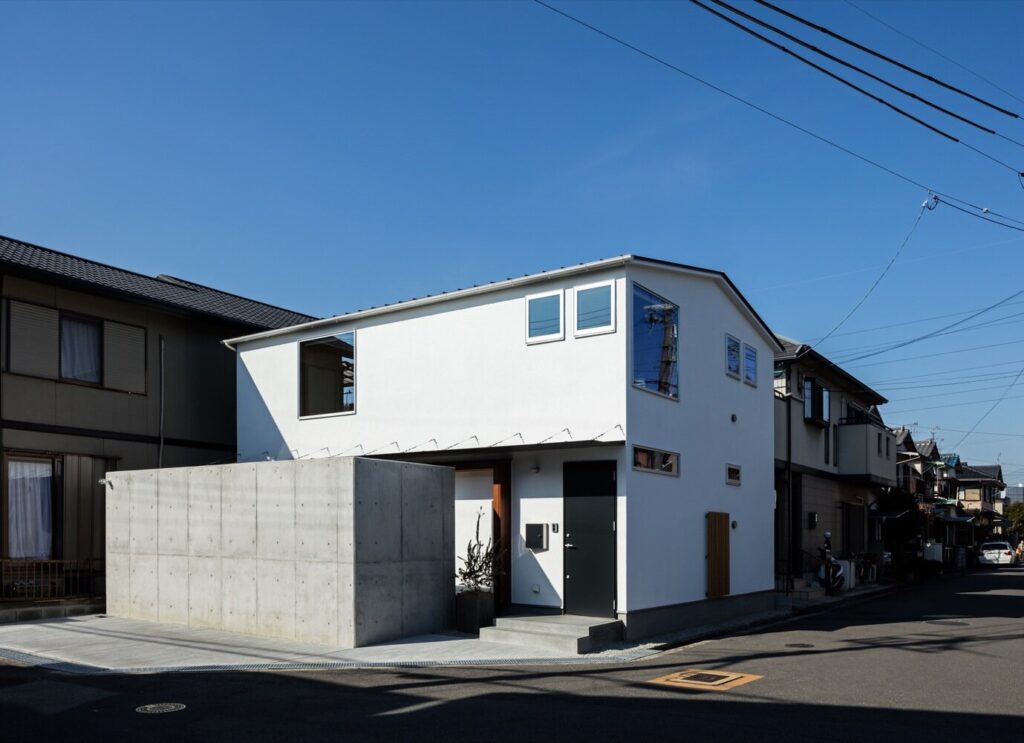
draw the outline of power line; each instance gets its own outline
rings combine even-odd
[[[956,321],[934,331],[873,351],[845,359],[844,362],[857,361],[875,356],[929,339],[995,308],[1023,294],[1024,290],[1020,290],[1005,298],[960,320]]]
[[[860,299],[846,314],[841,320],[837,323],[818,341],[816,345],[821,345],[848,321],[870,296],[889,271],[916,230],[927,210],[933,210],[938,202],[931,199],[923,202],[911,228],[884,269]]]
[[[802,24],[866,53],[891,64],[953,92],[957,93],[985,106],[1015,119],[1020,119],[1019,115],[1014,112],[986,100],[958,87],[954,86],[850,39],[788,11],[765,0],[753,0],[759,4]]]
[[[1018,231],[1024,232],[1024,227],[1021,227],[985,217],[984,215],[987,210],[982,210],[981,214],[975,213],[947,201],[943,201],[939,200],[939,203],[942,203],[964,213],[987,222]]]
[[[532,0],[535,4],[619,45],[636,53],[670,70],[719,93],[800,132],[907,183],[928,192],[959,203],[967,207],[1012,221],[1024,226],[1024,221],[1003,215],[971,202],[931,188],[897,171],[852,150],[832,140],[702,78],[662,58],[541,0]]]
[[[961,439],[952,447],[955,451],[966,439],[972,435],[974,431],[1007,397],[1012,389],[1024,374],[1024,366],[1022,366],[1013,380],[1006,388],[1002,396],[996,399],[991,407],[987,410]]]
[[[973,70],[960,63],[934,48],[925,44],[917,39],[896,28],[880,18],[850,0],[843,1],[861,13],[871,18],[888,29],[936,55],[950,63],[965,71],[999,91],[1023,104],[1024,100]]]
[[[980,350],[985,350],[995,348],[999,348],[1012,345],[1024,344],[1024,339],[1017,340],[958,349],[887,360],[857,365],[849,367],[843,366],[847,369],[855,369],[887,364],[899,363],[907,361],[964,353]]]
[[[953,111],[917,94],[910,90],[895,84],[859,66],[821,49],[794,35],[780,28],[729,4],[721,0],[709,0],[710,2],[727,9],[732,13],[771,31],[829,60],[854,71],[931,108],[977,129],[1023,147],[1023,143],[1001,134],[991,128]],[[690,1],[711,12],[715,12],[696,0]],[[754,32],[737,25],[750,33]]]
[[[940,377],[944,375],[953,374],[962,371],[977,370],[977,365],[973,365],[968,367],[961,367],[940,371],[885,379],[878,382],[880,384],[905,381],[931,377]],[[1006,366],[1024,363],[1024,359],[1016,359],[1004,362],[990,363],[986,363],[986,368],[990,368],[1000,366]]]
[[[955,407],[961,407],[990,402],[997,401],[1001,402],[1005,400],[1018,399],[1024,399],[1024,395],[1013,396],[996,398],[992,398],[967,402],[907,409],[891,411],[885,411],[885,415],[892,415],[929,410],[934,410]]]
[[[907,401],[914,400],[953,396],[997,389],[1004,389],[1004,384],[977,387],[968,389],[946,392],[929,393],[924,395],[919,395],[893,398],[889,400],[890,403],[897,404]],[[1010,376],[1017,380],[1018,375],[1011,374]]]
[[[963,141],[954,135],[947,132],[898,106],[890,101],[862,87],[801,55],[782,44],[705,5],[699,0],[689,0],[694,4],[739,29],[822,73],[836,81],[854,90],[950,141],[959,144],[991,161],[1004,167],[1018,175],[1021,170]]]

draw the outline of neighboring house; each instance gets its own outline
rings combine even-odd
[[[897,453],[897,486],[904,494],[918,499],[925,494],[928,485],[924,473],[921,454],[917,449],[915,442],[909,429],[902,427],[895,429],[895,445]]]
[[[834,556],[848,558],[868,551],[868,509],[879,494],[897,484],[897,451],[895,434],[885,426],[877,408],[887,400],[811,347],[791,339],[781,338],[784,347],[775,357],[775,444],[776,490],[780,501],[776,513],[776,573],[780,589],[818,569],[818,548],[823,545],[825,532],[831,532]]]
[[[0,277],[3,297],[0,348],[0,447],[3,457],[0,509],[0,600],[23,601],[102,593],[104,534],[102,478],[107,471],[196,464],[235,460],[234,358],[219,342],[224,336],[308,321],[310,317],[167,276],[151,277],[0,236]]]
[[[1003,477],[1001,465],[997,464],[983,465],[972,465],[962,462],[962,472],[958,478],[958,490],[957,497],[960,507],[977,517],[976,521],[977,529],[974,535],[975,541],[983,540],[991,533],[1002,533],[1002,514],[998,507],[1001,503],[1000,494],[1006,487]]]
[[[637,256],[624,256],[409,301],[227,341],[238,353],[238,427],[241,460],[360,455],[451,465],[456,468],[456,550],[463,556],[482,512],[481,539],[495,538],[505,561],[496,592],[500,612],[515,607],[624,620],[628,636],[640,636],[736,613],[772,608],[772,361],[779,342],[724,273]]]

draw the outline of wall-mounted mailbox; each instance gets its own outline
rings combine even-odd
[[[526,545],[527,549],[538,550],[548,550],[548,539],[549,527],[548,523],[532,524],[527,523],[525,527]]]

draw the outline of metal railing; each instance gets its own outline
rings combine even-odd
[[[0,602],[21,601],[54,600],[73,598],[96,597],[103,595],[103,584],[104,567],[102,559],[61,560],[0,559]]]

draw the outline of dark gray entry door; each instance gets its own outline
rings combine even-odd
[[[616,463],[612,461],[566,462],[563,469],[564,534],[564,609],[567,614],[601,617],[615,617],[616,577],[616,551],[615,530],[616,508]]]

